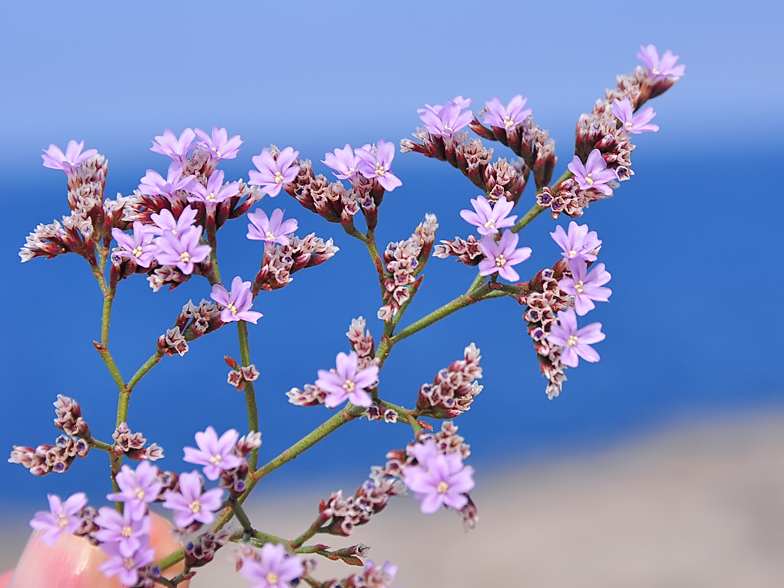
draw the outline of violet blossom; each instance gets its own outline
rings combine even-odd
[[[378,365],[371,365],[358,370],[358,354],[352,350],[348,355],[342,352],[337,353],[335,372],[324,370],[318,370],[318,378],[314,384],[328,394],[323,402],[327,408],[334,408],[347,399],[353,404],[358,406],[367,407],[372,404],[372,399],[365,389],[376,384],[379,371]]]
[[[183,163],[187,160],[190,150],[194,147],[195,132],[190,128],[186,128],[182,133],[178,139],[171,129],[166,129],[161,137],[157,135],[150,150],[167,156],[176,161]]]
[[[527,117],[531,116],[532,112],[532,108],[524,108],[527,99],[518,94],[512,98],[506,108],[496,96],[490,101],[485,101],[485,110],[482,114],[484,122],[490,126],[504,128],[508,130],[513,128],[524,122]]]
[[[372,559],[367,559],[364,566],[363,574],[366,585],[370,588],[382,588],[389,587],[394,580],[398,570],[398,566],[394,565],[387,561],[379,568]]]
[[[130,510],[132,520],[140,520],[146,513],[148,504],[156,501],[160,493],[162,485],[158,478],[159,469],[146,461],[141,461],[134,472],[128,465],[123,465],[121,471],[116,475],[115,480],[121,492],[106,495],[108,500],[124,502],[125,508]]]
[[[190,191],[194,195],[188,197],[188,202],[201,202],[211,206],[224,201],[238,194],[240,190],[239,182],[232,182],[224,185],[223,182],[225,175],[224,171],[218,170],[210,175],[206,187],[199,183],[195,183]]]
[[[204,261],[209,257],[211,250],[210,245],[203,245],[199,243],[202,233],[202,228],[196,225],[186,229],[177,235],[170,231],[164,231],[160,237],[155,238],[154,242],[158,249],[155,256],[159,264],[178,267],[184,274],[188,275],[192,273],[196,264]]]
[[[122,552],[119,543],[101,543],[99,547],[109,558],[98,565],[98,569],[108,578],[117,575],[120,582],[123,586],[136,586],[139,581],[138,570],[144,566],[153,562],[155,558],[155,549],[149,546],[150,539],[149,535],[144,535],[140,539],[138,548],[129,555]]]
[[[574,306],[577,314],[583,316],[596,307],[593,301],[607,302],[609,297],[612,293],[611,289],[602,286],[611,280],[611,274],[605,270],[605,264],[599,263],[588,272],[586,263],[580,259],[569,261],[569,267],[573,276],[562,278],[558,283],[559,288],[568,294],[576,297]]]
[[[184,446],[184,461],[203,466],[203,471],[207,478],[214,481],[220,477],[222,471],[234,469],[240,465],[243,461],[235,454],[234,449],[240,435],[235,429],[229,429],[219,439],[214,428],[209,425],[206,430],[195,434],[195,439],[199,449]]]
[[[547,339],[548,343],[562,347],[561,362],[565,365],[571,367],[577,367],[579,362],[578,356],[589,362],[597,362],[600,358],[599,354],[589,345],[605,340],[605,334],[601,332],[601,323],[597,322],[588,325],[578,330],[575,311],[572,307],[558,312],[557,316],[558,322],[551,325],[551,329]]]
[[[305,571],[303,564],[297,555],[289,555],[282,544],[265,543],[259,553],[260,558],[257,562],[252,556],[242,560],[241,574],[248,580],[254,583],[250,588],[292,588],[293,584]]]
[[[463,465],[461,453],[457,452],[446,454],[439,453],[432,438],[422,444],[422,450],[418,451],[416,445],[414,450],[419,465],[402,467],[404,482],[409,489],[415,493],[415,499],[422,501],[421,512],[425,514],[433,514],[443,505],[458,510],[462,509],[468,502],[468,498],[465,494],[475,487],[473,479],[473,468]]]
[[[147,195],[161,195],[170,198],[174,198],[179,190],[182,190],[190,192],[196,185],[200,185],[194,175],[182,176],[184,165],[181,161],[175,160],[169,166],[167,173],[167,177],[165,180],[156,170],[148,169],[145,176],[141,180],[138,188],[141,193]]]
[[[272,197],[277,196],[283,184],[292,183],[296,178],[301,166],[293,164],[300,153],[289,147],[285,147],[275,159],[267,147],[262,150],[261,154],[253,157],[252,161],[259,171],[253,170],[249,171],[249,185],[260,185],[263,192]]]
[[[427,105],[425,109],[417,109],[421,119],[425,123],[425,128],[432,136],[449,137],[453,136],[455,132],[468,125],[473,119],[473,115],[470,110],[462,111],[470,106],[472,100],[463,98],[459,96],[453,100],[448,102],[442,106],[438,105],[434,107]]]
[[[230,293],[220,284],[213,285],[212,291],[210,297],[224,307],[221,313],[221,320],[226,323],[243,320],[256,324],[258,319],[262,317],[262,313],[249,310],[252,306],[253,302],[251,291],[251,281],[243,282],[241,276],[236,276],[232,282]]]
[[[203,483],[201,476],[198,472],[194,471],[190,473],[182,473],[179,477],[179,492],[167,490],[163,493],[165,500],[162,506],[175,511],[173,517],[175,525],[181,529],[185,529],[195,522],[210,524],[215,520],[214,512],[220,509],[224,490],[220,488],[214,488],[202,493]]]
[[[621,123],[626,132],[632,134],[640,134],[644,132],[655,132],[659,130],[659,126],[654,124],[648,124],[656,115],[652,107],[648,107],[634,115],[631,103],[627,96],[621,100],[615,99],[612,108],[612,112]]]
[[[381,186],[387,191],[391,191],[403,184],[395,175],[393,175],[390,170],[391,164],[395,154],[395,147],[394,143],[388,143],[383,140],[379,140],[377,147],[373,148],[368,144],[354,151],[361,160],[358,170],[366,179],[376,179]]]
[[[148,231],[161,236],[164,232],[168,232],[176,236],[182,233],[186,230],[194,226],[198,211],[187,205],[181,212],[179,218],[175,219],[172,213],[167,209],[163,209],[158,213],[151,213],[150,218],[155,225],[148,225]]]
[[[506,229],[497,243],[491,235],[484,236],[478,245],[485,257],[479,264],[480,275],[485,276],[498,272],[500,277],[513,282],[519,280],[519,274],[511,267],[529,259],[532,249],[528,247],[516,249],[519,239],[519,235]]]
[[[117,543],[119,552],[125,557],[129,557],[141,547],[142,538],[149,533],[151,525],[151,519],[148,514],[136,519],[131,518],[131,508],[124,509],[123,513],[117,512],[114,508],[106,507],[101,507],[93,522],[101,528],[95,532],[95,538],[102,543]]]
[[[243,142],[240,135],[236,135],[229,139],[226,129],[213,126],[211,136],[201,129],[195,129],[195,134],[200,140],[197,145],[208,153],[209,153],[211,160],[232,159],[236,158],[240,146]]]
[[[612,169],[607,167],[606,163],[599,150],[594,148],[589,154],[585,166],[576,154],[572,161],[567,167],[573,174],[581,190],[589,190],[593,188],[608,196],[612,195],[613,191],[607,183],[617,179],[617,173]]]
[[[290,241],[286,235],[294,233],[298,227],[298,223],[296,219],[288,219],[283,221],[284,210],[279,209],[275,209],[272,213],[271,217],[267,217],[266,213],[260,208],[246,215],[251,222],[248,226],[247,238],[253,240],[262,240],[269,244],[277,243],[283,245],[289,245]]]
[[[153,242],[155,234],[148,225],[145,225],[139,221],[134,221],[133,226],[133,234],[129,235],[125,233],[118,228],[113,228],[111,232],[112,236],[117,242],[119,246],[112,253],[112,260],[117,261],[124,259],[129,259],[133,261],[138,265],[145,268],[149,267],[150,263],[155,259],[158,248]]]
[[[87,503],[86,495],[80,492],[72,495],[63,503],[58,495],[47,494],[50,508],[50,512],[42,511],[36,512],[29,524],[32,528],[43,531],[40,538],[48,547],[52,547],[63,533],[71,534],[79,528],[82,522],[80,513]]]
[[[332,173],[339,179],[346,179],[352,181],[359,175],[359,167],[361,160],[355,153],[351,146],[347,143],[343,149],[335,149],[333,153],[329,153],[325,154],[325,159],[321,162],[339,173]]]
[[[637,56],[645,65],[648,69],[653,79],[670,78],[672,77],[677,78],[682,77],[685,73],[685,64],[674,65],[680,57],[672,54],[671,50],[667,49],[660,58],[656,47],[652,44],[647,46],[641,45]]]
[[[549,233],[553,239],[563,250],[562,255],[566,260],[581,259],[590,262],[597,260],[597,253],[603,241],[599,240],[595,231],[589,231],[588,225],[579,225],[575,222],[571,221],[568,228],[568,234],[561,226],[557,226],[554,233]]]
[[[84,140],[78,143],[74,140],[70,140],[64,153],[55,144],[50,144],[49,148],[45,150],[42,156],[44,167],[62,170],[69,176],[73,175],[74,170],[81,164],[97,154],[97,149],[92,149],[82,152],[84,145]]]
[[[498,233],[499,229],[513,226],[517,218],[517,215],[507,216],[514,206],[514,202],[507,201],[502,195],[492,207],[485,197],[480,195],[477,199],[472,199],[471,203],[475,211],[465,210],[460,211],[460,216],[468,223],[478,227],[478,233],[482,235],[490,235]]]

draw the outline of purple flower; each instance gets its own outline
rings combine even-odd
[[[646,66],[654,79],[668,78],[673,77],[677,78],[682,77],[685,73],[685,64],[676,65],[675,64],[679,57],[672,54],[671,50],[666,50],[660,60],[657,49],[653,44],[647,46],[641,45],[637,56]]]
[[[248,580],[254,583],[251,588],[292,588],[292,583],[305,572],[304,567],[299,557],[295,555],[289,555],[282,544],[265,543],[260,550],[260,561],[250,558],[244,559],[242,563],[241,574]]]
[[[121,491],[117,493],[108,494],[106,499],[126,503],[125,507],[130,510],[132,520],[138,520],[145,516],[148,504],[156,501],[160,493],[162,485],[157,479],[159,469],[146,461],[141,461],[135,471],[125,464],[115,479]]]
[[[504,106],[496,96],[490,101],[485,102],[485,111],[482,115],[485,123],[491,126],[500,128],[511,129],[524,122],[526,118],[532,114],[532,109],[524,107],[528,99],[518,94],[511,99],[507,107]]]
[[[605,271],[605,264],[599,262],[589,273],[585,262],[579,258],[572,260],[568,263],[572,276],[561,279],[558,284],[561,290],[575,297],[575,310],[578,315],[583,316],[595,308],[593,301],[607,302],[609,297],[612,293],[611,289],[602,286],[611,280],[611,274]]]
[[[140,538],[139,548],[129,555],[122,553],[118,543],[100,543],[100,549],[109,557],[97,567],[107,578],[117,575],[120,582],[123,586],[135,586],[139,581],[138,569],[154,561],[155,555],[155,548],[149,547],[150,535],[145,535]]]
[[[138,188],[141,193],[147,195],[161,195],[170,198],[174,198],[179,190],[191,191],[196,185],[200,185],[195,177],[191,175],[182,177],[184,166],[182,162],[175,160],[169,166],[166,180],[155,170],[148,169],[146,174],[141,180]]]
[[[618,178],[614,169],[608,169],[605,161],[598,149],[594,149],[588,156],[585,166],[582,163],[579,157],[575,155],[572,161],[567,167],[573,174],[581,190],[588,190],[592,188],[596,189],[607,196],[612,195],[612,188],[607,183]]]
[[[165,129],[163,136],[156,136],[151,150],[169,157],[176,161],[183,163],[187,160],[189,152],[194,147],[195,132],[190,128],[186,128],[182,133],[178,139],[171,129]]]
[[[551,325],[551,331],[547,338],[548,342],[563,348],[561,362],[565,365],[571,367],[577,367],[579,362],[578,356],[589,362],[597,362],[600,358],[599,354],[589,345],[605,340],[605,334],[601,332],[601,323],[596,322],[578,330],[576,315],[573,308],[568,308],[558,312],[557,323]]]
[[[263,210],[259,209],[248,214],[248,219],[252,222],[248,226],[247,238],[253,240],[262,240],[269,244],[278,243],[282,245],[289,245],[289,239],[286,235],[291,234],[298,229],[298,223],[296,219],[289,219],[283,222],[283,217],[284,211],[280,209],[275,209],[269,219]]]
[[[469,107],[471,103],[470,99],[464,100],[461,95],[441,106],[439,105],[433,107],[427,104],[425,109],[417,109],[421,119],[425,124],[425,129],[433,136],[451,137],[456,132],[470,123],[473,118],[473,113],[467,109],[464,113],[463,110]]]
[[[221,169],[213,173],[209,178],[206,187],[199,183],[195,183],[190,191],[194,195],[188,197],[188,202],[202,202],[208,205],[213,205],[224,201],[238,194],[240,189],[238,182],[233,182],[223,185],[225,174]]]
[[[478,245],[485,257],[479,264],[480,275],[485,276],[498,272],[500,277],[513,282],[519,280],[519,274],[511,267],[529,259],[532,249],[528,247],[516,249],[519,239],[519,235],[506,229],[501,238],[497,243],[492,236],[484,236]]]
[[[177,266],[184,274],[191,274],[196,263],[200,263],[209,257],[211,250],[210,246],[199,244],[202,233],[201,227],[195,226],[183,230],[178,236],[170,231],[164,231],[161,236],[156,238],[154,242],[158,249],[155,256],[159,264],[164,265]]]
[[[240,137],[240,135],[236,135],[229,139],[225,128],[218,129],[217,125],[213,127],[211,136],[201,129],[195,129],[195,134],[200,139],[198,146],[210,154],[211,159],[216,160],[236,158],[240,146],[243,142]]]
[[[243,282],[241,276],[237,276],[233,279],[230,294],[221,284],[214,284],[210,296],[212,299],[225,307],[221,312],[221,320],[225,323],[236,321],[243,320],[256,324],[258,319],[262,317],[262,313],[248,310],[252,307],[253,299],[250,290],[251,286],[251,282]]]
[[[82,163],[97,154],[97,150],[92,149],[82,152],[84,145],[84,141],[78,143],[74,140],[70,140],[67,146],[65,154],[56,145],[50,144],[49,148],[45,150],[42,156],[44,167],[62,170],[70,177],[76,168]]]
[[[561,226],[557,226],[555,232],[549,234],[563,250],[562,255],[566,260],[578,259],[582,259],[588,262],[597,260],[597,253],[602,241],[598,239],[595,231],[589,232],[588,225],[579,225],[575,222],[571,220],[568,230],[568,235]]]
[[[435,447],[435,441],[428,439],[423,445],[433,445],[432,449],[428,447],[421,453],[425,459],[421,462],[417,454],[418,465],[402,467],[402,473],[406,486],[415,493],[415,499],[422,501],[421,512],[427,514],[433,514],[443,505],[458,510],[462,509],[468,502],[467,492],[474,488],[475,484],[472,477],[473,473],[473,468],[463,465],[461,454],[457,452],[446,454],[439,453]]]
[[[359,174],[359,166],[362,160],[355,154],[348,142],[343,149],[335,149],[333,153],[327,153],[322,163],[339,172],[333,174],[339,179],[346,179],[353,181]]]
[[[358,406],[367,407],[372,404],[371,396],[364,390],[376,383],[380,367],[376,365],[371,365],[362,369],[358,369],[358,357],[356,352],[352,351],[347,355],[342,352],[338,353],[336,360],[336,371],[318,370],[318,378],[315,383],[316,386],[327,393],[324,403],[328,408],[334,408],[347,399],[353,404]]]
[[[486,198],[480,195],[477,199],[472,199],[471,203],[476,213],[469,210],[462,210],[459,215],[467,222],[478,227],[478,233],[482,235],[490,235],[498,233],[499,229],[513,226],[517,217],[516,215],[511,216],[507,216],[514,206],[514,202],[508,202],[504,196],[500,197],[493,207],[491,206]]]
[[[36,512],[30,523],[30,527],[43,531],[40,538],[48,547],[52,547],[57,541],[62,533],[71,534],[79,528],[82,522],[79,513],[87,503],[87,499],[85,493],[77,493],[70,496],[63,504],[57,495],[47,494],[51,512],[42,511]]]
[[[292,183],[296,178],[301,166],[293,165],[299,153],[290,147],[285,147],[275,159],[268,148],[263,149],[260,155],[255,156],[251,159],[259,171],[253,170],[249,171],[249,185],[260,185],[263,191],[272,197],[276,196],[280,191],[282,184]]]
[[[612,110],[612,112],[621,123],[623,128],[630,134],[640,134],[644,132],[655,132],[659,130],[658,125],[652,124],[648,124],[656,114],[652,107],[648,107],[633,116],[632,106],[630,100],[626,97],[621,100],[615,99]]]
[[[206,430],[195,434],[195,439],[199,449],[184,447],[184,461],[203,466],[203,471],[208,479],[215,480],[220,476],[222,471],[234,469],[241,464],[241,460],[234,452],[234,448],[239,438],[239,433],[233,429],[229,429],[219,439],[214,428],[209,425]]]
[[[179,486],[180,492],[165,491],[163,507],[168,508],[175,511],[173,518],[175,525],[184,530],[195,521],[204,524],[211,524],[215,519],[214,512],[220,509],[222,503],[223,489],[218,487],[202,493],[203,482],[201,476],[198,472],[194,471],[190,473],[182,473],[179,477]]]
[[[129,557],[141,547],[142,538],[150,532],[151,518],[147,515],[135,520],[131,516],[131,509],[124,509],[124,513],[119,513],[114,508],[102,507],[93,521],[101,528],[95,534],[95,538],[102,543],[117,543],[119,552],[125,557]]]
[[[391,191],[400,186],[402,182],[390,172],[391,163],[395,154],[395,145],[392,143],[386,143],[383,139],[378,142],[377,148],[372,148],[368,143],[354,152],[361,160],[359,167],[359,171],[365,178],[372,179],[376,179],[381,186],[387,191]]]
[[[161,236],[164,232],[168,232],[176,236],[195,225],[194,224],[198,212],[187,205],[182,211],[178,219],[175,219],[172,213],[166,209],[162,209],[160,213],[154,213],[150,215],[150,219],[154,222],[154,226],[148,226],[148,231]]]
[[[133,226],[133,234],[129,235],[125,233],[118,228],[113,228],[111,232],[112,236],[117,242],[120,247],[112,252],[112,256],[114,260],[125,259],[129,259],[133,261],[138,265],[147,269],[156,256],[157,246],[153,244],[154,232],[149,226],[143,224],[139,221],[134,221]]]
[[[377,588],[382,588],[389,587],[393,581],[398,570],[398,566],[392,564],[388,561],[384,563],[382,567],[377,567],[373,560],[369,559],[365,561],[364,570],[364,577],[365,583],[368,587]]]

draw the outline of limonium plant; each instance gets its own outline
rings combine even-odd
[[[349,144],[323,156],[324,176],[293,147],[268,147],[253,158],[247,181],[227,181],[220,163],[238,157],[242,140],[223,129],[166,131],[152,142],[166,176],[148,169],[133,194],[109,199],[103,195],[108,162],[95,150],[71,140],[64,151],[52,144],[43,154],[44,166],[66,173],[70,214],[32,231],[20,253],[22,261],[73,253],[85,259],[103,297],[101,334],[94,345],[119,390],[112,440],[96,435],[108,425],[85,422],[76,399],[57,395],[55,426],[63,432],[52,445],[14,446],[9,462],[21,464],[36,476],[66,472],[74,460],[95,451],[106,452],[112,469],[105,496],[48,496],[49,510],[36,513],[30,523],[50,547],[67,534],[82,537],[106,555],[98,570],[128,586],[176,586],[190,579],[225,546],[240,573],[256,588],[288,588],[302,582],[316,588],[381,588],[394,584],[397,566],[367,559],[368,546],[349,542],[352,531],[385,510],[390,498],[410,493],[427,515],[443,508],[457,512],[469,529],[477,525],[478,511],[469,494],[475,486],[469,448],[452,420],[469,410],[481,391],[480,351],[472,344],[448,367],[433,366],[434,379],[415,392],[408,407],[384,401],[384,365],[396,345],[446,317],[476,303],[505,298],[520,310],[550,399],[561,394],[568,369],[601,359],[595,345],[606,337],[601,324],[586,317],[611,296],[605,264],[598,262],[602,241],[586,224],[555,225],[549,266],[531,267],[532,252],[519,233],[540,214],[578,218],[591,203],[611,197],[631,175],[632,135],[659,130],[647,101],[664,93],[685,73],[676,56],[647,45],[638,54],[644,65],[625,75],[577,121],[575,149],[564,174],[553,182],[556,159],[554,140],[535,123],[527,99],[518,94],[505,103],[493,96],[475,113],[464,96],[418,111],[424,126],[399,144],[400,153],[416,153],[451,164],[480,192],[454,213],[466,220],[465,235],[436,242],[437,218],[429,213],[409,237],[380,249],[375,234],[383,201],[406,184],[393,170],[398,147],[381,139],[353,149]],[[264,371],[252,362],[247,329],[263,326],[264,294],[289,286],[295,272],[322,265],[339,252],[331,239],[298,234],[298,221],[264,198],[291,198],[329,223],[336,224],[368,252],[382,292],[375,327],[359,316],[350,322],[347,347],[335,350],[335,364],[302,376],[303,386],[286,392],[290,403],[304,408],[322,404],[331,414],[326,422],[263,464],[255,383]],[[227,356],[228,383],[246,395],[248,431],[192,431],[194,442],[183,451],[192,471],[172,472],[159,467],[163,448],[147,441],[128,419],[129,402],[142,380],[164,358],[184,355],[198,339],[222,328],[237,329],[240,361]],[[272,536],[250,520],[242,504],[265,478],[339,428],[361,418],[411,427],[412,442],[388,452],[383,466],[372,466],[369,478],[348,497],[337,491],[321,501],[313,524],[293,539]],[[171,290],[193,278],[203,281],[204,298],[198,305],[189,300],[157,342],[154,354],[128,379],[120,373],[108,342],[114,297],[124,280],[145,276],[154,291]],[[431,258],[450,258],[477,269],[464,294],[400,328],[405,312],[423,283],[423,269]],[[217,233],[229,222],[247,215],[247,239],[264,242],[259,271],[253,276],[220,276]],[[157,502],[172,512],[173,530],[184,547],[157,556],[151,542],[150,505]],[[359,568],[341,578],[321,578],[315,563],[320,556]],[[495,160],[487,142],[499,143],[512,154]],[[517,210],[530,183],[528,211]],[[183,572],[171,571],[183,560]]]

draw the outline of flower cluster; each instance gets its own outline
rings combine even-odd
[[[464,349],[464,359],[453,362],[450,366],[439,371],[436,375],[432,384],[423,384],[420,388],[416,406],[417,413],[423,416],[432,416],[436,418],[453,418],[470,409],[474,397],[481,393],[483,387],[476,382],[482,375],[482,368],[478,365],[481,358],[479,350],[473,343]]]

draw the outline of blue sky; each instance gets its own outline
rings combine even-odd
[[[581,3],[355,2],[300,2],[295,12],[281,3],[244,2],[225,5],[198,3],[20,3],[7,7],[0,45],[0,107],[7,136],[0,168],[0,194],[6,209],[0,220],[0,268],[21,301],[9,300],[0,360],[8,425],[0,431],[0,447],[53,441],[51,403],[58,392],[75,396],[106,439],[116,400],[112,385],[90,343],[96,337],[99,296],[84,263],[73,257],[19,264],[17,252],[29,230],[66,212],[64,176],[41,166],[40,149],[76,138],[106,154],[111,162],[107,192],[131,193],[147,168],[166,169],[162,156],[149,152],[150,140],[167,128],[224,126],[246,140],[238,159],[223,166],[228,178],[247,177],[251,157],[268,144],[291,145],[316,162],[337,146],[408,137],[419,123],[415,108],[464,95],[478,108],[496,94],[505,102],[517,92],[527,96],[536,120],[556,137],[560,172],[569,160],[575,121],[619,74],[634,69],[641,42],[672,49],[687,66],[685,78],[654,103],[661,132],[639,138],[633,161],[637,175],[612,200],[595,204],[583,219],[606,241],[602,256],[613,276],[613,300],[596,311],[610,336],[598,347],[603,361],[571,371],[563,397],[549,403],[517,306],[477,307],[398,347],[388,366],[390,399],[409,405],[416,389],[474,340],[483,351],[486,391],[459,424],[474,446],[474,458],[489,468],[563,447],[589,446],[602,438],[616,443],[669,419],[780,402],[784,383],[778,364],[784,350],[780,296],[784,273],[774,253],[782,249],[781,202],[776,171],[783,155],[782,7],[772,3]],[[342,252],[327,265],[297,274],[291,286],[258,302],[265,316],[251,335],[251,348],[267,364],[262,420],[266,457],[271,457],[328,416],[326,410],[289,407],[282,392],[310,381],[343,349],[349,320],[362,313],[376,332],[377,289],[365,254],[337,229],[281,198],[264,205],[286,207],[307,231],[335,239]],[[167,449],[166,468],[181,469],[179,448],[206,426],[243,428],[242,397],[226,385],[222,354],[237,355],[236,336],[226,329],[196,343],[184,358],[166,358],[135,393],[130,415],[135,426]],[[381,241],[404,239],[427,211],[439,214],[441,239],[468,233],[457,213],[476,195],[474,187],[447,165],[398,154],[394,167],[405,184],[382,205]],[[152,294],[142,278],[126,281],[118,297],[113,339],[122,373],[131,373],[152,351],[152,343],[188,299],[206,297],[204,284],[194,280],[172,293]],[[365,422],[291,465],[298,481],[328,458],[350,473],[347,488],[390,448],[403,446],[411,435],[405,427],[378,429]],[[433,259],[409,318],[414,320],[463,291],[475,273],[455,263]],[[16,496],[79,490],[78,475],[34,480],[19,467],[0,463],[5,493]],[[223,274],[251,276],[261,254],[243,238],[243,223],[235,224],[221,238]],[[548,235],[555,224],[542,216],[524,234],[538,268],[550,264],[558,252]],[[106,471],[100,454],[73,466],[94,481]]]

